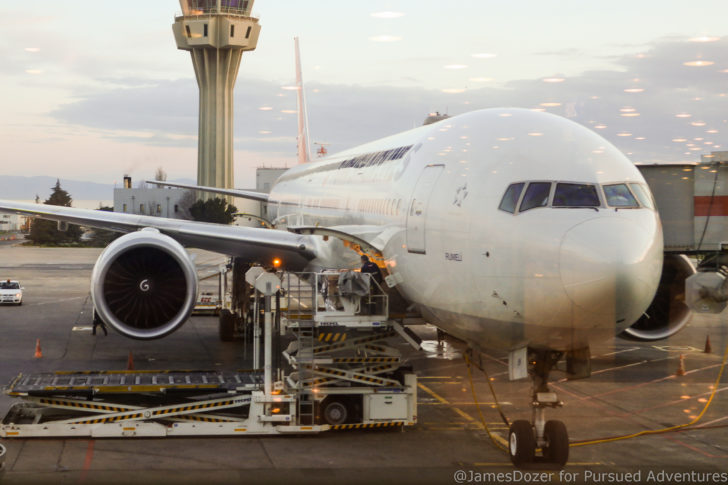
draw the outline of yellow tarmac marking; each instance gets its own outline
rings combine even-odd
[[[438,394],[433,391],[428,387],[421,383],[418,383],[418,387],[429,394],[436,399],[441,403],[447,405],[457,413],[465,419],[469,421],[475,421],[472,417],[463,411],[456,407],[451,405],[448,401]]]
[[[495,440],[507,449],[508,449],[509,445],[508,440],[507,440],[498,434],[496,433],[491,433],[493,439]]]
[[[472,402],[456,402],[452,403],[430,402],[426,402],[418,401],[418,405],[441,405],[445,404],[449,405],[468,406],[473,406],[476,404]],[[495,406],[495,402],[479,402],[479,405],[484,406]],[[513,403],[507,402],[500,402],[501,406],[506,405],[510,405]]]
[[[475,419],[460,409],[451,404],[444,398],[420,382],[418,382],[418,387],[433,397],[442,404],[447,405],[457,413],[469,422],[464,426],[473,426]],[[497,433],[492,433],[492,438],[495,440],[507,449],[509,445],[508,441]],[[479,429],[485,429],[479,422],[476,427]],[[463,429],[461,428],[453,428],[456,429]]]
[[[426,429],[433,431],[461,431],[464,429],[462,426],[458,426],[444,427],[446,426],[440,427],[434,427],[430,426]]]
[[[441,403],[449,406],[449,402],[445,399],[433,391],[428,387],[421,383],[418,383],[418,387],[424,391],[429,394]]]
[[[461,416],[469,421],[475,421],[475,419],[467,413],[461,409],[457,408],[451,404],[444,398],[428,387],[420,382],[418,382],[417,386],[428,394],[436,399],[442,403],[450,407],[450,408]]]

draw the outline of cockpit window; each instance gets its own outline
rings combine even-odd
[[[533,208],[547,206],[550,193],[551,183],[547,182],[534,182],[529,184],[520,207],[520,212],[523,212]]]
[[[525,183],[516,183],[510,185],[506,191],[502,199],[500,204],[499,209],[510,213],[515,213],[516,208],[518,200],[525,185]]]
[[[562,183],[558,183],[556,187],[552,207],[599,207],[601,204],[595,186],[586,184]]]
[[[608,205],[612,207],[638,207],[639,205],[637,201],[628,188],[626,184],[615,184],[611,185],[607,185],[603,186]]]
[[[647,190],[642,184],[636,183],[630,183],[629,185],[633,192],[639,200],[642,206],[651,209],[655,209],[654,205],[653,200],[650,194]]]
[[[592,208],[597,210],[603,206],[605,199],[608,206],[615,208],[646,208],[655,210],[655,203],[648,187],[643,183],[632,182],[616,183],[601,186],[595,183],[561,182],[552,182],[540,181],[538,182],[519,182],[510,184],[506,190],[500,202],[499,209],[512,214],[521,213],[537,207],[568,208]],[[550,195],[553,187],[553,196]]]

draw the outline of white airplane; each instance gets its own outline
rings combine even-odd
[[[266,201],[278,230],[228,226],[151,217],[0,200],[0,211],[125,232],[102,253],[93,270],[91,291],[95,308],[106,322],[124,335],[142,340],[163,337],[185,323],[195,303],[197,290],[195,266],[183,246],[215,251],[267,266],[278,257],[286,270],[355,267],[360,255],[344,247],[342,240],[356,241],[381,253],[390,280],[405,300],[413,304],[429,322],[477,350],[497,348],[509,350],[514,361],[535,362],[536,435],[529,421],[516,421],[510,429],[510,453],[515,464],[533,461],[536,446],[543,446],[548,460],[564,464],[568,455],[567,431],[560,421],[545,422],[542,410],[559,402],[547,385],[549,371],[563,353],[576,365],[587,365],[589,341],[608,339],[630,327],[646,311],[657,291],[663,260],[662,231],[649,189],[635,166],[609,142],[579,124],[554,115],[522,109],[487,109],[457,116],[332,155],[320,161],[298,165],[282,175],[269,195],[222,189],[216,191]]]
[[[612,338],[641,320],[633,336],[664,339],[686,324],[685,315],[647,321],[643,315],[650,305],[672,306],[674,281],[658,285],[663,267],[662,229],[649,189],[637,168],[609,142],[585,127],[558,116],[521,109],[488,109],[460,115],[310,162],[304,115],[299,117],[299,164],[282,175],[270,193],[163,183],[266,202],[276,230],[222,225],[0,200],[0,212],[14,213],[128,233],[111,243],[100,256],[92,272],[91,290],[94,306],[101,318],[123,335],[137,339],[162,338],[185,324],[198,297],[196,267],[184,247],[202,248],[268,267],[277,259],[287,271],[358,267],[360,255],[343,242],[352,242],[382,258],[388,283],[429,322],[478,351],[495,348],[509,351],[511,377],[533,377],[534,422],[514,421],[509,432],[509,452],[516,466],[534,461],[536,447],[542,448],[545,459],[563,466],[568,458],[568,434],[562,421],[545,421],[544,410],[561,404],[547,386],[549,372],[563,355],[572,375],[589,375],[590,342]],[[305,114],[298,48],[299,112]]]

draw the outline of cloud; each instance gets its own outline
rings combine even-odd
[[[628,54],[614,59],[615,69],[585,72],[558,83],[546,83],[539,79],[527,79],[508,82],[504,85],[483,87],[475,82],[463,93],[453,94],[416,87],[371,86],[312,84],[306,86],[312,141],[330,143],[332,152],[418,126],[429,112],[436,110],[457,114],[472,109],[502,106],[538,108],[544,103],[558,103],[547,110],[565,116],[596,130],[638,162],[689,161],[721,144],[728,129],[724,114],[728,109],[728,97],[722,92],[728,80],[728,50],[728,39],[705,43],[689,42],[685,39],[665,38],[654,42],[641,54]],[[62,122],[101,129],[106,137],[156,146],[191,146],[197,143],[198,89],[193,79],[170,81],[129,78],[107,79],[114,89],[82,95],[51,114]],[[295,92],[281,89],[281,85],[272,81],[239,78],[235,93],[235,143],[237,149],[293,157],[295,153],[296,116],[290,112],[296,109]],[[709,60],[715,64],[705,67],[688,67],[683,63],[697,59]],[[578,49],[560,53],[542,53],[546,55],[579,55]],[[680,112],[690,113],[692,118],[676,118]],[[673,138],[684,138],[686,142],[673,142]],[[710,129],[726,132],[708,134]]]
[[[147,131],[170,133],[189,133],[197,130],[197,88],[192,80],[158,82],[153,85],[146,85],[140,80],[141,87],[119,88],[108,91],[93,93],[79,100],[67,104],[52,112],[52,116],[67,123],[110,130]],[[127,85],[131,84],[129,80],[124,80]]]

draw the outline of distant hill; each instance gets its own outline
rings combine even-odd
[[[57,177],[42,176],[28,177],[20,176],[0,175],[0,199],[34,200],[37,194],[43,202],[48,198],[56,182]],[[69,193],[74,200],[87,200],[112,201],[114,185],[65,179],[60,178],[61,187]],[[170,180],[170,181],[185,184],[195,184],[195,180],[184,179]],[[136,188],[139,180],[134,180],[133,184]],[[120,183],[117,187],[121,187]]]

